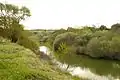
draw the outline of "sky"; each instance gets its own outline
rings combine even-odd
[[[103,24],[107,26],[110,26],[115,23],[119,23],[120,21],[120,0],[0,0],[0,2],[5,2],[14,4],[20,6],[24,6],[28,7],[31,11],[32,16],[31,17],[26,19],[26,20],[22,22],[25,26],[26,29],[52,29],[65,28],[73,26],[74,27],[78,26],[93,25],[99,26],[99,25]]]

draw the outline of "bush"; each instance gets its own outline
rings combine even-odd
[[[5,37],[3,38],[7,38],[13,42],[17,42],[18,38],[23,34],[23,25],[19,24],[17,25],[12,25],[12,27],[10,28],[5,29],[1,27],[0,28],[0,36]],[[24,33],[24,35],[25,35],[25,34]]]
[[[91,39],[87,46],[87,50],[86,54],[92,56],[93,57],[95,57],[102,58],[100,57],[104,58],[102,57],[106,58],[115,59],[119,59],[120,61],[120,48],[119,50],[120,46],[120,36],[115,34],[115,35],[110,38],[109,36],[104,36],[99,38],[95,38]]]
[[[114,36],[111,41],[110,51],[112,55],[113,53],[112,57],[115,59],[119,59],[120,61],[120,36],[118,35],[119,36]],[[109,55],[108,54],[108,56],[109,56]],[[110,57],[111,57],[111,56],[110,55]]]
[[[39,41],[43,42],[47,42],[47,41],[49,37],[50,36],[43,36],[41,40]]]
[[[102,40],[101,42],[99,38],[94,38],[90,40],[87,46],[87,50],[86,54],[87,54],[93,57],[103,57],[104,56],[104,52],[105,50],[108,51],[104,48],[107,47],[107,43],[106,45],[107,41]]]
[[[75,37],[75,45],[82,46],[86,46],[88,42],[92,37],[91,34],[85,34],[83,35],[79,35]]]
[[[18,41],[17,43],[20,45],[21,45],[32,50],[33,52],[38,53],[39,51],[39,45],[33,41],[27,38],[23,37],[21,37]]]
[[[0,43],[10,43],[10,40],[7,39],[0,36]]]
[[[117,32],[119,32],[120,30],[120,24],[119,23],[115,23],[117,24],[113,24],[111,27],[111,30]]]
[[[56,52],[60,46],[61,43],[65,43],[65,44],[70,46],[73,45],[75,40],[76,34],[72,32],[68,32],[61,34],[57,36],[56,37],[53,44],[53,48]]]
[[[76,53],[77,55],[81,54],[85,54],[85,50],[86,46],[91,38],[92,38],[92,34],[90,33],[91,34],[86,33],[88,34],[84,34],[80,35],[82,34],[76,36],[75,39],[74,45],[76,48]]]
[[[102,30],[107,30],[107,27],[105,25],[101,25],[99,29]]]
[[[57,36],[66,32],[66,30],[62,29],[58,30],[54,30],[56,31],[52,32],[52,34],[49,34],[48,39],[47,38],[46,43],[48,41],[50,45],[53,45],[54,41],[56,37]]]
[[[109,34],[111,33],[106,30],[102,30],[104,31],[97,31],[91,35],[93,36],[91,37],[99,37],[97,38],[104,36],[108,34]]]
[[[37,35],[34,35],[27,37],[38,45],[40,45],[40,41],[38,36]]]

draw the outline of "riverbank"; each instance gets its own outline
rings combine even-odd
[[[119,77],[120,71],[119,73],[120,69],[120,62],[115,60],[110,60],[98,59],[94,59],[83,55],[79,56],[75,55],[77,56],[74,55],[70,56],[66,55],[62,56],[64,55],[60,56],[56,56],[54,62],[59,68],[68,72],[73,75],[79,76],[80,78],[84,78],[90,80],[120,80],[120,75]],[[43,51],[50,53],[52,52],[49,49],[50,48],[48,48],[44,46],[42,46]],[[46,50],[48,49],[49,50],[48,51]]]
[[[34,53],[30,50],[23,47],[17,44],[11,43],[0,43],[0,80],[79,80],[79,78],[75,77],[73,77],[69,74],[65,72],[63,72],[56,67],[52,65],[46,61],[39,59],[39,57]]]

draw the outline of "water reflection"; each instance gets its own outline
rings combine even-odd
[[[60,63],[63,61],[61,60],[60,59],[61,62],[57,61],[55,58],[53,61],[61,70],[66,70],[66,69],[68,66],[68,64],[70,65],[68,69],[67,70],[67,71],[73,75],[79,76],[80,77],[87,78],[91,80],[120,80],[120,62],[118,61],[108,60],[104,60],[100,59],[102,60],[93,59],[83,56],[64,56],[64,58],[63,58],[65,63],[63,64],[64,63]],[[43,46],[39,48],[41,49],[40,50],[49,55],[50,52],[49,52],[47,47]],[[65,64],[66,62],[67,64]]]
[[[45,54],[49,55],[48,49],[49,50],[48,48],[44,46],[40,46],[39,49],[40,51],[45,53]]]

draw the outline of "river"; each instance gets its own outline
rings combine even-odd
[[[55,59],[53,59],[53,63],[57,64],[58,67],[62,70],[66,70],[67,66],[68,68],[67,71],[68,72],[74,76],[74,75],[77,76],[84,78],[86,78],[90,80],[120,80],[120,61],[110,60],[97,59],[93,59],[88,57],[82,56],[76,56],[78,57],[71,59],[73,58],[68,57],[68,59],[66,56],[66,60],[69,62],[63,63],[62,63],[58,61]],[[50,56],[50,52],[51,53],[49,49],[47,47],[43,46],[41,46],[40,48],[41,49],[39,50],[43,52],[49,56]],[[68,63],[70,66],[68,67]]]

